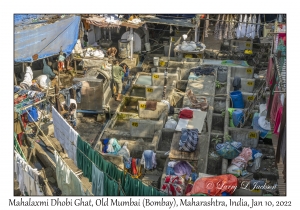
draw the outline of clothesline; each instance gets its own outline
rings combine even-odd
[[[104,172],[98,167],[97,166],[92,160],[87,157],[83,151],[73,144],[73,142],[72,142],[67,138],[68,141],[75,147],[76,147],[77,151],[80,151],[82,155],[83,154],[88,160],[88,161],[95,165],[98,169],[109,177],[112,181],[116,182],[122,191],[124,195],[126,195],[122,187],[117,180],[116,180],[109,175],[105,172]],[[48,138],[46,136],[42,130],[38,127],[38,128],[46,138],[48,142],[50,142],[51,145],[55,151],[59,154],[59,153],[55,148]],[[150,186],[153,188],[157,190],[158,191],[160,191],[163,192],[157,188],[153,186]],[[111,163],[116,167],[121,169],[120,167],[109,161]],[[141,181],[144,185],[148,186],[150,185],[148,185],[142,181]],[[65,165],[67,163],[62,159],[64,161]],[[129,173],[127,173],[131,175],[133,174]],[[29,116],[32,116],[29,114],[28,112]],[[100,152],[99,154],[102,156]],[[59,156],[61,157],[60,154]]]
[[[55,148],[54,146],[44,133],[41,129],[36,123],[37,122],[33,121],[34,123],[43,135],[51,145],[53,149],[57,152],[58,156],[60,156],[60,157],[62,160],[68,167],[71,171],[73,171],[64,160],[60,154]],[[27,114],[33,119],[30,113],[26,110]],[[84,185],[88,190],[89,188],[87,186],[82,183],[82,185]],[[80,178],[74,173],[76,172],[72,172],[77,176],[78,180]]]
[[[84,156],[88,158],[88,159],[91,163],[96,164],[91,160],[83,153],[81,149],[79,149],[76,145],[75,146],[73,142],[68,139],[70,138],[66,138],[66,140],[68,140],[71,144],[72,145],[83,154],[84,154]],[[108,160],[108,162],[109,162],[115,166],[117,168],[123,170],[121,167],[112,162]],[[108,177],[117,182],[118,181],[114,179],[110,176],[104,172],[102,173],[105,173]],[[164,192],[159,189],[153,186],[150,187],[152,187],[159,191]],[[151,186],[149,185],[142,181],[143,184],[147,186]],[[103,156],[102,154],[95,150],[93,150],[97,152],[102,156]],[[130,174],[132,176],[134,175],[129,172],[126,173]],[[102,170],[97,167],[100,171]],[[107,161],[106,159],[105,161]]]
[[[218,19],[220,20],[215,19],[207,18],[209,19],[204,18],[200,18],[200,20],[211,20],[216,22],[219,21],[227,22],[240,23],[248,23],[248,21],[246,22],[242,22],[234,20],[230,21],[231,20],[222,20]],[[262,25],[260,26],[268,25],[268,23],[252,23],[250,24],[257,25]],[[221,14],[224,15],[229,15],[227,14]],[[274,22],[276,20],[275,18]],[[284,22],[283,24],[285,24]]]

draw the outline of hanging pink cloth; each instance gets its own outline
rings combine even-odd
[[[279,41],[281,38],[284,42],[285,47],[286,45],[286,33],[279,33]]]
[[[283,110],[283,106],[280,106],[277,112],[275,122],[274,130],[274,134],[279,134],[278,130],[281,122],[282,114]]]
[[[270,114],[270,124],[271,122],[274,126],[275,122],[277,113],[279,106],[280,104],[281,106],[280,95],[279,93],[274,93],[273,101]],[[277,86],[275,90],[278,91],[278,87]]]
[[[273,59],[271,58],[269,58],[268,67],[266,77],[266,84],[269,88],[272,84],[272,81],[274,73],[273,68]]]

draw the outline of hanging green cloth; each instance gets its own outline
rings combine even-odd
[[[104,189],[103,196],[117,196],[118,194],[119,185],[118,183],[120,179],[122,189],[123,187],[124,193],[119,193],[123,195],[129,196],[158,196],[167,195],[151,187],[144,185],[141,181],[137,179],[133,179],[129,174],[124,175],[124,172],[119,170],[115,165],[105,160],[100,153],[92,149],[90,145],[86,142],[82,140],[78,134],[77,147],[77,156],[76,154],[78,168],[82,170],[84,175],[92,182],[92,161],[104,174]]]
[[[17,137],[15,132],[14,135],[14,147],[15,149],[26,162],[27,162],[26,158],[20,146],[18,140],[17,142]]]
[[[116,166],[109,162],[105,160],[99,152],[92,150],[94,151],[93,158],[94,159],[92,159],[96,166],[102,171],[107,174],[111,177],[118,182],[119,180],[120,179],[122,187],[124,188],[125,184],[125,179],[124,172],[119,170]]]
[[[118,190],[119,188],[118,183],[113,180],[111,180],[105,173],[104,175],[104,187],[103,196],[118,196]]]
[[[92,162],[87,158],[89,157],[92,161],[93,159],[93,151],[91,151],[92,149],[89,144],[82,140],[80,136],[78,134],[77,145],[77,152],[76,157],[77,155],[77,164],[78,168],[82,170],[85,177],[87,177],[89,180],[90,182],[92,179]]]

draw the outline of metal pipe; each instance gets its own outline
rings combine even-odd
[[[198,29],[198,22],[195,27],[195,38],[194,39],[195,43],[197,43]]]
[[[109,40],[111,40],[111,28],[109,28]]]

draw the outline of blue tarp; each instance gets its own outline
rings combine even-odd
[[[38,53],[38,59],[41,59],[55,55],[59,53],[61,46],[63,51],[67,56],[70,55],[77,41],[78,37],[80,20],[80,16],[73,16],[69,17],[66,17],[57,21],[53,23],[39,26],[34,26],[26,28],[25,29],[21,27],[15,28],[14,37],[14,62],[32,62],[33,60],[32,56]],[[15,23],[20,22],[21,18],[15,19]]]
[[[14,25],[17,26],[15,25],[25,24],[29,24],[40,18],[44,16],[45,15],[29,14],[20,14],[16,15],[15,13],[14,18]]]

